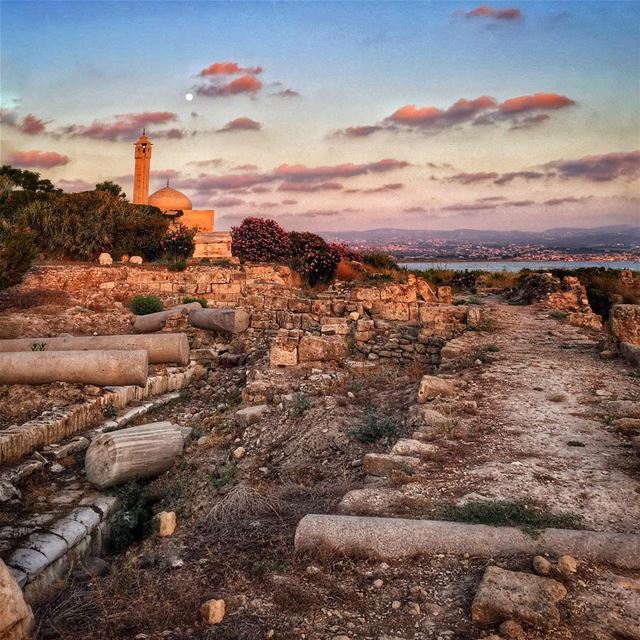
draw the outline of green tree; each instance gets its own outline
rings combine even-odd
[[[115,197],[126,199],[126,195],[122,190],[121,186],[111,181],[105,181],[95,185],[96,191],[102,191],[110,194]]]

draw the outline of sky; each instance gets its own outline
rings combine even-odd
[[[39,172],[67,191],[83,191],[104,180],[116,181],[132,196],[133,144],[144,126],[153,144],[151,191],[169,184],[190,196],[195,208],[215,208],[217,229],[225,230],[249,215],[273,218],[290,230],[330,231],[379,228],[540,230],[555,227],[640,223],[640,2],[356,2],[124,2],[98,1],[0,2],[0,70],[1,162]]]

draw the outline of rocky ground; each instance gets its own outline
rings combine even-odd
[[[579,560],[577,567],[552,564],[546,570],[552,595],[541,596],[551,629],[522,615],[506,626],[471,614],[471,607],[488,565],[516,571],[516,583],[535,573],[531,557],[480,558],[439,556],[395,563],[294,553],[293,536],[298,520],[308,513],[359,513],[391,516],[465,519],[465,505],[485,504],[484,517],[517,518],[528,509],[546,523],[605,531],[637,532],[640,519],[640,471],[630,441],[640,397],[637,374],[620,361],[599,359],[596,331],[572,327],[540,306],[512,306],[495,297],[484,297],[484,330],[471,332],[447,345],[440,375],[453,391],[415,406],[423,372],[414,368],[371,367],[346,363],[332,370],[312,371],[270,370],[255,357],[240,366],[214,369],[182,393],[180,399],[139,421],[168,420],[194,429],[185,454],[171,471],[145,486],[129,485],[117,490],[128,516],[117,524],[106,564],[69,574],[58,595],[37,608],[38,638],[237,639],[379,640],[474,639],[497,634],[502,638],[615,639],[640,638],[640,575]],[[31,517],[62,489],[81,492],[86,488],[80,458],[69,456],[53,480],[34,477],[24,492]],[[414,470],[404,465],[378,475],[363,472],[365,454],[386,454],[400,437],[431,445]],[[173,535],[161,538],[146,530],[151,513],[175,511],[178,525]],[[224,599],[226,612],[220,625],[204,625],[199,607],[209,599]],[[236,415],[243,407],[263,405],[262,409]],[[500,599],[490,590],[489,601]]]

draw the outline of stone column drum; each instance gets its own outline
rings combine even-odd
[[[0,353],[0,384],[23,384],[32,385],[62,382],[89,384],[101,386],[130,385],[146,386],[148,374],[148,356],[146,351],[140,350],[125,351],[120,349],[106,351],[45,351]]]
[[[158,364],[175,363],[181,366],[186,366],[189,362],[189,343],[185,333],[167,334],[133,335],[123,335],[68,337],[50,337],[24,338],[5,340],[0,340],[0,353],[13,352],[31,352],[35,348],[40,352],[69,351],[131,350],[147,350],[150,364]]]

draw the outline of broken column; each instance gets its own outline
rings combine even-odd
[[[154,313],[135,316],[133,327],[134,331],[139,334],[144,333],[151,333],[162,330],[168,318],[177,316],[181,314],[187,315],[194,310],[202,309],[202,305],[198,302],[193,302],[175,306],[170,309]]]
[[[154,364],[175,363],[181,366],[189,364],[189,343],[185,333],[167,334],[137,335],[113,335],[107,336],[57,337],[47,338],[43,337],[0,340],[0,353],[13,352],[29,352],[80,351],[124,350],[144,350],[148,352],[149,363]]]
[[[25,384],[32,385],[62,382],[89,384],[100,386],[122,385],[146,385],[148,373],[148,358],[147,351],[139,350],[106,350],[104,351],[43,351],[0,353],[0,384]]]
[[[179,427],[169,422],[157,422],[103,434],[93,440],[87,451],[85,459],[85,474],[90,483],[101,489],[139,479],[157,476],[170,468],[176,457],[182,453],[183,445],[183,436]]]
[[[0,558],[0,638],[7,640],[28,640],[32,635],[35,624],[31,608],[26,604],[22,591],[14,579],[4,562]]]
[[[199,328],[206,329],[214,331],[227,332],[235,335],[244,332],[250,326],[250,316],[244,309],[238,308],[232,309],[195,309],[189,312],[189,320],[191,324]]]

